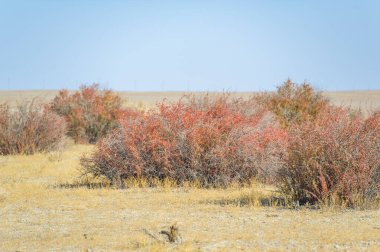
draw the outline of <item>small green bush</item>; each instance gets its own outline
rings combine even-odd
[[[293,123],[301,124],[305,121],[314,120],[318,115],[322,111],[328,106],[329,102],[321,93],[314,90],[311,85],[307,83],[303,83],[299,85],[289,80],[288,80],[277,88],[277,92],[266,97],[268,106],[274,114],[283,127],[288,128]]]

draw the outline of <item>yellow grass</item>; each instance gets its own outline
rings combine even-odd
[[[140,188],[135,186],[128,189],[118,190],[107,187],[90,189],[79,186],[78,179],[80,166],[79,161],[80,156],[93,150],[94,146],[69,144],[62,153],[48,153],[29,156],[12,156],[0,157],[0,251],[126,251],[131,250],[150,251],[228,251],[245,250],[249,251],[322,250],[359,250],[378,251],[380,247],[380,211],[320,210],[296,210],[273,207],[258,206],[257,202],[262,197],[273,194],[273,188],[256,185],[242,188],[236,187],[225,189],[201,189],[191,185],[180,188],[173,187],[169,182],[156,188]],[[158,233],[177,221],[183,240],[183,244],[172,244],[160,242],[147,234],[153,234],[156,238],[164,240]]]

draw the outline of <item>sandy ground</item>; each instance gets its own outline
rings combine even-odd
[[[69,144],[65,151],[27,156],[12,156],[0,157],[0,251],[183,251],[369,251],[380,251],[380,210],[354,210],[320,209],[316,210],[308,209],[295,210],[287,208],[259,206],[255,204],[246,205],[248,199],[254,199],[259,195],[271,195],[273,189],[258,185],[243,188],[213,189],[201,189],[189,186],[180,188],[165,186],[154,188],[142,188],[134,187],[122,190],[96,187],[92,189],[80,185],[77,180],[80,168],[79,159],[82,154],[91,152],[93,146]],[[167,230],[169,226],[177,221],[183,241],[181,244],[168,244],[159,234],[159,230]],[[153,234],[159,241],[147,234]]]

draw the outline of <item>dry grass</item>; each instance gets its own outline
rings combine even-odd
[[[219,189],[200,189],[193,185],[180,188],[172,187],[170,180],[157,188],[135,187],[123,190],[117,190],[107,187],[90,189],[78,183],[79,158],[82,153],[91,151],[93,146],[69,144],[66,150],[61,153],[38,154],[31,156],[12,156],[0,157],[0,213],[2,218],[0,228],[0,251],[89,251],[124,251],[129,250],[152,251],[229,251],[245,249],[251,251],[274,250],[278,251],[287,250],[362,250],[377,251],[380,247],[380,211],[318,210],[305,209],[295,210],[282,207],[267,207],[259,206],[260,199],[273,194],[273,188],[256,185],[244,188],[232,187],[225,190]],[[160,230],[165,229],[177,221],[184,241],[179,245],[158,242],[145,233],[144,229],[157,236]],[[128,185],[134,185],[131,180]]]

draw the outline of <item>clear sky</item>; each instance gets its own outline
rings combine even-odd
[[[380,1],[339,1],[335,0],[317,1],[300,0],[226,1],[219,0],[211,1],[202,0],[144,1],[49,0],[44,1],[30,0],[0,0],[0,89],[45,89],[76,88],[81,84],[100,83],[106,87],[118,90],[144,91],[149,90],[171,90],[244,91],[271,90],[290,77],[296,82],[309,81],[318,89],[333,90],[380,89]]]

